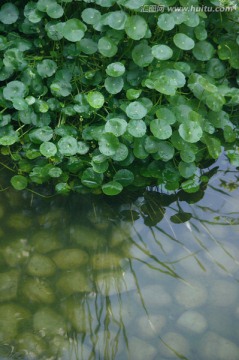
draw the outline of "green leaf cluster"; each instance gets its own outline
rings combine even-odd
[[[2,2],[0,11],[0,153],[11,161],[14,172],[11,183],[14,188],[21,190],[35,185],[49,184],[54,186],[56,192],[66,194],[71,191],[101,193],[108,195],[117,195],[125,189],[134,190],[141,187],[162,185],[169,190],[183,189],[188,192],[197,191],[204,162],[216,160],[225,147],[232,162],[238,164],[238,121],[239,99],[239,26],[238,21],[239,7],[230,12],[167,11],[167,6],[184,7],[186,1],[132,0],[18,0]],[[159,5],[166,5],[164,13],[149,11]],[[211,7],[217,6],[215,1],[209,1]],[[230,145],[236,150],[230,151]]]

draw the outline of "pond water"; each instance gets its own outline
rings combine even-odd
[[[0,359],[119,360],[159,360],[174,359],[203,360],[239,360],[239,192],[238,171],[221,158],[219,163],[212,165],[207,175],[211,177],[208,186],[203,186],[199,192],[194,194],[160,192],[153,188],[143,193],[106,200],[98,197],[78,196],[44,199],[29,192],[16,192],[9,190],[0,192]]]

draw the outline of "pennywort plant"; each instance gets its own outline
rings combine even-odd
[[[183,189],[189,192],[197,191],[204,160],[217,159],[223,148],[236,141],[238,132],[239,78],[239,8],[223,12],[171,11],[168,7],[201,6],[197,0],[37,0],[2,1],[0,9],[0,107],[0,149],[2,156],[11,159],[13,174],[11,181],[14,188],[21,190],[36,184],[53,184],[57,193],[66,194],[71,191],[102,193],[109,195],[117,195],[125,188],[131,189],[162,184],[169,190]],[[234,164],[239,165],[237,146],[227,154]],[[220,1],[205,1],[212,8],[220,6]],[[164,12],[157,12],[158,5],[165,6]]]

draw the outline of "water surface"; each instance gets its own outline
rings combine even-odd
[[[0,359],[7,359],[124,360],[156,360],[174,359],[203,360],[239,360],[239,354],[239,192],[238,171],[221,158],[220,165],[216,164],[209,169],[210,183],[195,194],[168,193],[160,189],[150,189],[143,193],[111,199],[76,196],[45,199],[28,192],[1,191],[0,197]]]

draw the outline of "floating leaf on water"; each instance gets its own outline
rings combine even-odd
[[[134,182],[134,175],[131,170],[125,169],[121,169],[116,172],[113,178],[115,182],[116,181],[118,182],[123,186],[127,186]]]
[[[118,195],[123,189],[123,187],[121,183],[117,181],[111,181],[102,185],[102,190],[104,194],[112,196]]]
[[[95,172],[92,168],[87,168],[83,173],[81,177],[81,180],[82,184],[91,189],[98,188],[102,183],[103,179],[103,175]]]
[[[22,190],[26,188],[28,184],[28,181],[26,177],[22,175],[16,175],[11,178],[11,183],[13,187],[17,190]]]

